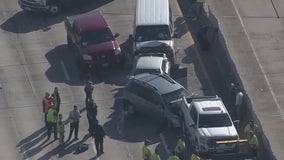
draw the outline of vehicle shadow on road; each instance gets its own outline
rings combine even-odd
[[[182,63],[187,65],[191,64],[194,66],[189,68],[190,71],[188,72],[194,72],[199,80],[201,84],[201,88],[199,89],[194,89],[193,91],[194,93],[194,90],[202,90],[203,93],[201,94],[208,95],[214,95],[213,91],[209,83],[209,81],[210,81],[205,73],[205,69],[203,65],[202,67],[203,64],[200,63],[200,59],[199,55],[195,54],[196,50],[194,47],[197,47],[193,45],[191,46],[190,46],[184,50],[185,56],[181,61]]]
[[[15,14],[11,17],[9,18],[1,24],[1,29],[9,32],[18,33],[26,33],[39,30],[46,31],[53,25],[59,23],[60,23],[64,20],[66,16],[69,16],[88,12],[92,11],[96,9],[113,1],[114,0],[101,0],[97,1],[92,1],[92,3],[85,4],[81,5],[75,5],[72,9],[70,8],[65,11],[63,11],[57,16],[49,16],[44,14],[34,13],[29,13],[24,11],[20,11]]]
[[[87,79],[86,73],[79,70],[78,62],[78,58],[75,53],[74,49],[68,49],[67,44],[64,44],[57,46],[44,55],[48,61],[51,67],[47,69],[45,73],[49,81],[56,83],[65,83],[74,86],[80,86],[85,84]],[[121,86],[125,85],[127,72],[122,66],[109,66],[109,67],[101,69],[95,72],[89,72],[90,78],[94,84],[101,83],[111,84]]]
[[[136,115],[130,119],[125,119],[124,114],[123,116],[122,105],[123,105],[121,96],[117,96],[114,105],[110,108],[114,110],[113,111],[108,117],[110,120],[104,123],[103,127],[105,130],[108,137],[121,141],[133,143],[140,142],[144,142],[145,139],[150,139],[151,143],[155,143],[160,142],[159,135],[160,134],[156,131],[160,126],[161,125],[154,120],[148,117],[147,117],[140,115]],[[117,95],[121,95],[120,90],[117,94]]]

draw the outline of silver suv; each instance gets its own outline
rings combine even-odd
[[[233,143],[236,139],[237,141],[239,138],[237,131],[231,118],[225,106],[222,101],[218,96],[214,97],[203,97],[187,98],[183,98],[183,102],[187,109],[187,114],[184,115],[184,120],[185,122],[183,127],[185,132],[188,134],[191,140],[195,146],[197,150],[199,150],[202,155],[210,155],[223,154],[234,153],[238,152],[238,147],[237,143]],[[224,144],[217,142],[225,142],[223,141],[232,142],[232,143],[228,143]]]
[[[167,55],[160,53],[162,54],[145,54],[137,56],[136,57],[133,67],[131,75],[134,76],[143,73],[151,73],[166,74],[170,75],[170,70],[171,64],[166,56]]]
[[[180,118],[180,114],[181,110],[179,105],[176,105],[175,101],[185,96],[189,96],[190,94],[185,88],[167,75],[155,74],[143,73],[130,78],[124,89],[123,95],[124,103],[124,109],[128,116],[138,112],[143,114],[148,115],[154,118],[160,122],[166,122],[163,120],[166,120],[168,127],[181,127],[181,123],[182,119]]]

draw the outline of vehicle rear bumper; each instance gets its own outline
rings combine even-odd
[[[27,1],[22,0],[18,0],[18,3],[23,10],[34,12],[46,12],[48,10],[48,6],[42,5],[35,3]]]

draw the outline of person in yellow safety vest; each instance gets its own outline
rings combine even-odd
[[[197,151],[193,151],[195,152],[191,155],[191,160],[201,160],[200,156],[199,158],[199,153]]]
[[[180,160],[180,158],[178,156],[177,157],[173,151],[173,154],[169,156],[167,160]]]
[[[182,135],[181,139],[180,137],[179,139],[176,146],[174,150],[176,155],[178,156],[180,160],[182,160],[184,155],[185,147],[185,141],[184,141],[186,137],[185,135]]]
[[[64,137],[65,129],[64,122],[62,120],[62,114],[59,114],[58,119],[57,125],[57,129],[59,136],[59,143],[61,146],[64,142]]]
[[[154,154],[153,152],[151,156],[151,160],[161,160],[159,153],[159,151],[157,147],[156,146],[155,150]]]
[[[248,140],[249,148],[253,155],[253,156],[257,157],[257,151],[259,146],[258,142],[258,138],[257,137],[253,132],[254,131],[250,131],[249,134]]]
[[[251,120],[245,127],[244,130],[244,134],[245,138],[248,138],[249,136],[249,132],[251,131],[256,135],[259,131],[258,125],[256,124]]]
[[[51,133],[53,130],[54,134],[54,140],[58,139],[57,138],[57,113],[55,109],[54,105],[51,105],[48,110],[47,115],[47,132],[48,138],[46,139],[50,139]]]
[[[143,160],[151,160],[151,153],[152,155],[150,148],[149,147],[150,141],[146,139],[144,142],[143,148],[142,153],[143,151]]]

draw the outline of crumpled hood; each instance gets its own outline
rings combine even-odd
[[[100,52],[104,52],[113,51],[119,48],[120,48],[120,47],[117,41],[112,41],[108,42],[104,42],[99,44],[89,44],[86,46],[81,46],[81,49],[84,54],[94,54]]]
[[[231,126],[227,126],[229,127],[219,127],[203,128],[199,128],[198,130],[201,135],[207,137],[229,137],[236,136],[238,135],[236,130],[235,127]]]
[[[161,41],[158,40],[154,41],[150,41],[140,42],[136,42],[136,49],[138,50],[142,47],[158,47],[169,46],[173,46],[173,41],[171,40],[167,40]]]

